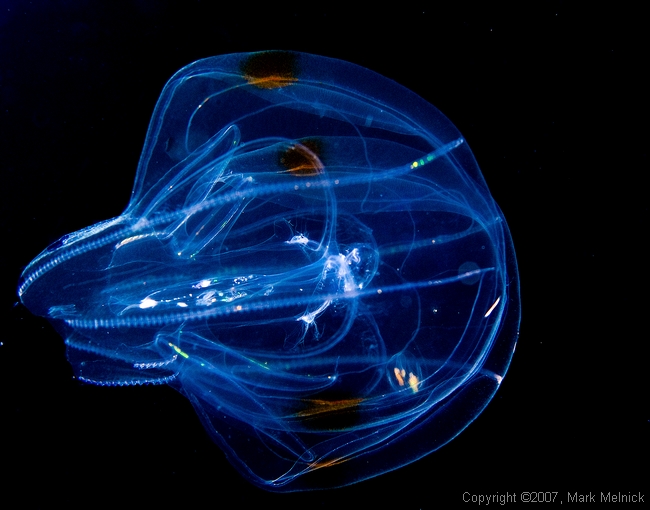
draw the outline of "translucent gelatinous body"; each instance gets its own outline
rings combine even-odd
[[[170,384],[189,398],[208,430],[243,476],[269,490],[296,490],[349,484],[408,464],[445,444],[469,424],[492,398],[511,360],[519,324],[518,278],[513,247],[504,218],[491,197],[472,154],[459,132],[438,110],[402,86],[354,64],[290,51],[218,56],[196,62],[179,71],[165,87],[152,119],[129,205],[121,216],[69,235],[45,250],[25,270],[18,290],[22,301],[32,312],[50,318],[65,338],[70,362],[81,380],[101,385]]]

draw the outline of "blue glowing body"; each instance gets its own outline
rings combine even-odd
[[[437,109],[403,87],[369,70],[338,60],[291,52],[224,55],[195,62],[179,71],[164,88],[150,126],[129,205],[121,216],[66,236],[39,255],[25,270],[18,290],[22,301],[32,312],[50,318],[65,339],[69,359],[80,381],[103,385],[170,384],[190,399],[206,428],[241,473],[260,487],[281,491],[344,485],[386,472],[416,460],[451,440],[481,412],[500,384],[514,351],[519,323],[518,275],[512,243],[504,217],[491,197],[469,147],[455,127]]]

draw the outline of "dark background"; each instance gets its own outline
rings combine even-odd
[[[271,503],[284,506],[337,507],[347,504],[385,505],[396,497],[400,508],[432,507],[461,501],[462,493],[541,491],[639,491],[648,489],[649,388],[647,363],[648,251],[642,246],[648,234],[648,84],[644,76],[648,63],[648,31],[638,12],[580,10],[562,2],[542,2],[541,7],[510,8],[485,3],[440,9],[426,3],[357,13],[322,6],[256,9],[242,2],[224,9],[225,2],[172,1],[5,1],[0,2],[0,146],[2,250],[0,381],[1,500],[20,493],[21,502],[48,505],[63,501],[74,507],[112,500],[128,505],[181,502],[184,506]],[[188,401],[168,387],[103,388],[78,384],[66,362],[63,341],[46,322],[17,304],[16,287],[20,272],[43,248],[63,235],[121,213],[127,203],[151,113],[165,82],[181,67],[204,56],[266,49],[291,49],[335,57],[370,68],[414,90],[445,113],[466,137],[512,232],[520,267],[522,306],[521,334],[513,362],[499,392],[480,417],[449,445],[410,466],[354,486],[329,491],[283,495],[265,493],[243,480],[205,433]]]

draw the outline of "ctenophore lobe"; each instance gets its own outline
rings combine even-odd
[[[195,62],[177,72],[164,89],[153,116],[138,169],[130,203],[122,215],[66,236],[45,250],[25,269],[18,289],[21,300],[33,313],[48,317],[65,339],[68,357],[80,381],[101,385],[170,384],[192,402],[206,429],[245,478],[268,490],[287,491],[347,485],[401,467],[439,448],[460,433],[488,404],[505,374],[516,343],[520,314],[517,266],[505,218],[493,200],[469,148],[457,129],[434,107],[397,83],[351,63],[313,55],[279,51],[219,56]]]

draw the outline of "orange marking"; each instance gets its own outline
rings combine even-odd
[[[340,464],[350,459],[344,457],[322,462],[316,461],[309,465],[309,470],[315,470],[329,467],[334,466]]]
[[[283,87],[299,80],[293,78],[277,75],[273,76],[269,76],[262,78],[257,78],[253,76],[248,75],[244,75],[245,79],[251,84],[259,88],[268,89],[278,88]]]
[[[409,385],[411,389],[414,393],[418,392],[419,388],[419,380],[417,376],[412,373],[409,373],[409,380],[408,378]]]
[[[318,140],[306,140],[301,143],[297,143],[289,147],[285,152],[280,155],[280,164],[287,170],[283,171],[298,177],[316,176],[322,173],[324,169],[324,165],[319,158],[318,154],[320,151],[320,144]]]
[[[291,52],[277,51],[267,51],[253,54],[242,63],[241,70],[243,76],[250,84],[263,89],[270,89],[284,87],[298,81],[297,74],[297,56]]]
[[[404,387],[404,381],[405,371],[403,368],[401,371],[396,366],[394,369],[394,373],[399,385]]]
[[[335,401],[321,400],[303,400],[309,407],[308,409],[298,412],[295,416],[306,417],[314,416],[330,412],[333,412],[358,406],[364,399],[362,398],[357,398],[355,399],[339,400]]]

